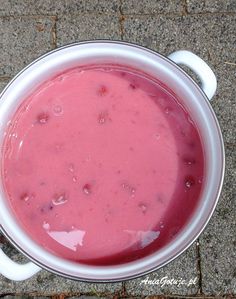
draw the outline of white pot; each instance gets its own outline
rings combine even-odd
[[[23,280],[29,278],[43,268],[66,277],[86,281],[118,281],[133,278],[147,273],[163,266],[178,256],[191,245],[203,230],[210,218],[215,208],[221,190],[224,173],[224,150],[221,132],[217,120],[209,102],[216,90],[216,80],[215,76],[207,64],[199,57],[189,51],[178,51],[173,53],[167,58],[157,53],[142,47],[128,43],[112,41],[92,41],[73,44],[57,49],[39,58],[24,69],[9,83],[0,96],[0,145],[3,141],[5,126],[24,98],[34,89],[46,80],[63,71],[79,65],[103,63],[121,64],[141,70],[165,83],[181,100],[189,112],[197,127],[203,141],[204,156],[206,160],[205,183],[196,209],[186,226],[173,241],[155,253],[144,258],[128,263],[115,266],[89,266],[65,260],[50,253],[35,243],[18,224],[11,210],[3,189],[2,182],[0,184],[0,222],[1,230],[11,243],[32,261],[23,266],[11,261],[0,249],[0,273],[12,280]],[[197,74],[201,81],[201,88],[177,65],[182,64],[187,66]]]

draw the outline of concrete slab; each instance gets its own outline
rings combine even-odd
[[[236,15],[232,14],[228,15],[224,14],[202,14],[204,15],[170,16],[165,16],[161,15],[153,17],[154,16],[126,16],[124,22],[124,40],[132,41],[139,44],[146,46],[166,55],[176,50],[183,49],[192,51],[207,61],[210,65],[214,63],[223,63],[226,61],[235,61],[235,50],[236,38],[235,31]]]
[[[187,0],[187,10],[189,13],[193,13],[212,12],[210,13],[219,12],[235,12],[236,10],[236,4],[235,0],[223,0],[225,1],[219,0]]]
[[[235,142],[236,134],[235,111],[235,84],[232,85],[236,77],[235,52],[236,36],[234,31],[236,20],[236,15],[230,15],[218,14],[216,15],[210,15],[175,17],[169,17],[159,16],[155,18],[146,16],[136,16],[126,17],[124,24],[124,39],[130,41],[146,46],[159,52],[162,54],[167,55],[176,50],[183,49],[189,50],[203,58],[212,68],[216,74],[218,79],[218,84],[217,95],[212,103],[220,122],[224,136],[225,142]]]
[[[156,271],[151,274],[142,277],[137,279],[131,280],[125,283],[126,291],[129,296],[138,296],[165,295],[196,295],[199,289],[199,285],[197,263],[197,255],[196,246],[194,243],[186,252],[163,268]],[[177,280],[175,282],[170,280]],[[183,284],[180,283],[182,280]]]
[[[7,295],[0,298],[9,299],[30,299],[34,298],[41,299],[50,299],[47,297],[40,297],[26,296],[24,295],[20,296],[16,295],[16,296],[11,295]]]
[[[103,294],[115,294],[122,290],[122,283],[109,283],[103,284],[99,283],[85,283],[68,279],[63,278],[43,270],[30,279],[22,282],[15,282],[11,281],[0,275],[0,296],[7,294],[23,294],[28,296],[32,295],[43,296],[53,296],[59,294],[63,294],[66,296],[70,296],[82,294],[88,294],[96,296]],[[0,242],[3,242],[2,246],[1,246],[5,253],[6,253],[15,261],[19,263],[23,263],[27,262],[27,258],[26,258],[10,245],[4,238],[0,236]]]
[[[121,39],[120,32],[119,17],[112,15],[100,15],[85,14],[81,15],[73,16],[66,15],[62,17],[59,17],[57,24],[57,42],[59,46],[73,42],[85,40],[96,39]]]
[[[62,293],[67,296],[72,296],[78,294],[88,294],[96,296],[99,294],[114,294],[122,290],[122,283],[99,284],[93,283],[85,283],[71,280],[60,277],[44,270],[43,270],[30,279],[22,282],[15,282],[11,281],[0,275],[0,296],[6,294],[23,294],[29,296],[29,295],[46,296],[51,296]],[[25,256],[20,253],[0,234],[0,246],[7,255],[14,261],[22,264],[27,262],[28,260]]]
[[[222,132],[225,143],[236,143],[236,100],[235,95],[236,89],[235,84],[231,84],[236,81],[236,65],[229,64],[222,62],[214,65],[214,71],[217,77],[218,85],[216,94],[211,103],[214,110],[218,119]]]
[[[24,282],[13,282],[1,277],[0,284],[0,295],[11,293],[22,294],[30,296],[36,295],[39,296],[54,296],[58,294],[63,294],[67,296],[70,296],[78,294],[114,294],[121,290],[121,284],[98,284],[77,282],[70,280],[64,279],[60,277],[54,275],[47,272],[42,272],[34,278],[28,280]]]
[[[54,24],[54,20],[51,18],[43,18],[33,17],[29,18],[21,17],[0,17],[0,46],[1,50],[0,65],[0,76],[11,76],[15,74],[30,62],[42,54],[52,49],[52,31]]]
[[[60,0],[54,1],[48,0],[44,1],[42,0],[38,1],[30,0],[20,0],[22,1],[14,0],[9,1],[7,0],[1,0],[0,15],[44,15],[73,14],[91,12],[98,12],[102,13],[113,12],[117,12],[120,2],[119,0],[113,0],[109,1],[103,0],[79,0],[81,1],[73,0]]]
[[[7,81],[6,80],[2,81],[0,78],[0,94],[6,85],[7,85]]]
[[[187,0],[165,1],[143,0],[140,5],[134,0],[79,0],[38,1],[30,0],[1,0],[0,16],[15,16],[8,18],[0,18],[0,45],[1,49],[0,64],[0,91],[5,84],[6,75],[12,77],[16,72],[35,58],[55,46],[55,40],[52,36],[52,31],[55,32],[55,20],[50,17],[29,17],[29,15],[59,15],[59,20],[57,25],[58,45],[85,39],[101,38],[120,39],[119,7],[122,1],[122,13],[127,14],[134,14],[135,16],[125,15],[124,24],[124,39],[147,46],[166,55],[177,49],[188,49],[199,55],[209,63],[216,73],[219,82],[217,94],[212,104],[220,122],[226,143],[227,167],[225,184],[221,198],[213,217],[200,239],[201,269],[202,280],[201,284],[204,294],[211,295],[236,294],[236,271],[234,266],[236,247],[235,234],[235,196],[235,128],[235,44],[236,2],[232,0]],[[0,295],[9,294],[26,294],[21,297],[26,297],[30,295],[49,296],[62,293],[69,296],[83,294],[96,295],[100,293],[114,295],[121,290],[122,284],[87,284],[64,279],[44,271],[26,282],[14,283],[0,276]],[[149,279],[161,279],[162,277],[190,279],[198,276],[196,247],[192,246],[185,254],[161,270],[149,275]],[[199,280],[197,286],[183,287],[150,285],[141,282],[145,277],[127,282],[126,287],[128,293],[127,297],[136,297],[161,294],[188,296],[197,294]],[[28,260],[17,252],[1,235],[0,242],[3,248],[15,261],[24,262]],[[191,15],[183,16],[176,16],[183,13],[183,3]],[[16,17],[20,15],[25,15],[25,17]]]
[[[95,296],[83,295],[82,296],[74,297],[70,297],[66,299],[99,299],[97,298],[102,299],[107,299],[110,297],[103,297],[97,296],[99,297]]]
[[[144,14],[165,13],[182,13],[184,8],[183,1],[179,0],[172,1],[168,0],[169,1],[163,0],[158,0],[160,1],[152,0],[144,0],[142,1],[142,5],[136,0],[122,0],[121,3],[122,12],[125,14]]]
[[[200,251],[202,275],[202,285],[203,293],[208,295],[236,294],[236,266],[235,262],[236,258],[236,201],[235,203],[236,193],[235,181],[236,173],[236,145],[228,145],[226,148],[226,173],[223,191],[216,210],[206,229],[200,238]]]

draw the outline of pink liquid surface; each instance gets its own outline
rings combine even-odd
[[[135,71],[115,66],[96,66],[88,68],[71,70],[56,77],[45,83],[26,99],[12,118],[6,131],[2,165],[4,186],[12,208],[21,225],[34,240],[51,252],[64,258],[89,264],[115,264],[130,261],[147,255],[166,245],[183,227],[196,206],[202,186],[204,163],[203,151],[197,130],[190,117],[167,88]]]

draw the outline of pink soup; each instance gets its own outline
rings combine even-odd
[[[204,168],[204,160],[202,147],[198,131],[189,114],[180,104],[173,92],[159,82],[135,70],[119,66],[93,66],[73,69],[59,75],[44,83],[27,98],[23,102],[8,124],[5,139],[2,164],[2,175],[7,196],[17,219],[29,236],[48,251],[63,258],[82,263],[97,265],[109,265],[127,262],[143,257],[156,251],[171,241],[187,222],[197,204],[202,187]]]

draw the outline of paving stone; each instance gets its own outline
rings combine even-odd
[[[82,14],[84,15],[72,16],[64,16],[58,19],[57,26],[57,37],[58,45],[63,45],[69,43],[83,40],[96,39],[120,39],[119,22],[119,17],[112,15],[96,15],[86,14],[88,15]]]
[[[218,85],[216,94],[213,99],[211,103],[216,115],[220,125],[223,136],[224,141],[227,143],[236,143],[236,100],[235,96],[236,90],[236,65],[231,65],[224,63],[221,63],[214,65],[214,71],[217,77]]]
[[[223,190],[215,212],[206,229],[200,238],[200,251],[202,275],[202,285],[203,293],[207,295],[211,295],[236,294],[236,266],[235,262],[236,258],[236,201],[235,203],[236,193],[235,181],[236,175],[236,145],[228,145],[226,148],[226,173]]]
[[[128,281],[125,285],[128,296],[147,296],[164,294],[167,295],[173,294],[178,295],[193,295],[197,294],[199,288],[199,284],[197,266],[197,257],[196,244],[194,243],[188,250],[175,260],[170,263],[166,266],[152,273],[142,277]],[[179,282],[185,280],[186,284],[175,284],[174,282],[170,283],[167,281],[174,279]],[[189,282],[194,279],[194,283]],[[153,284],[150,284],[152,280]]]
[[[109,297],[94,296],[84,295],[76,297],[67,297],[67,299],[108,299]]]
[[[121,3],[122,3],[121,8],[123,13],[126,14],[143,14],[164,13],[170,13],[170,12],[174,13],[179,12],[179,13],[183,12],[183,1],[179,0],[158,0],[160,1],[152,0],[143,0],[141,6],[139,1],[137,0],[122,0]]]
[[[7,84],[7,82],[5,81],[1,81],[0,79],[0,94],[4,88]]]
[[[193,15],[181,17],[175,16],[125,16],[124,27],[124,35],[125,39],[147,46],[166,55],[177,49],[188,49],[196,53],[210,63],[218,78],[218,91],[212,104],[220,122],[225,140],[227,144],[227,165],[226,178],[221,198],[213,217],[200,239],[200,247],[202,271],[202,284],[203,292],[207,295],[236,294],[236,271],[234,266],[236,247],[235,234],[235,173],[235,88],[235,46],[236,42],[235,31],[236,16],[223,14],[210,15]],[[79,1],[73,0],[44,1],[22,0],[1,0],[0,15],[35,14],[59,15],[59,20],[57,25],[58,45],[84,39],[103,38],[120,39],[118,16],[93,14],[87,15],[81,13],[88,12],[98,12],[105,13],[116,12],[119,6],[118,1],[102,1],[84,0]],[[50,18],[25,18],[14,17],[10,18],[0,18],[0,45],[1,49],[0,64],[0,76],[11,76],[29,62],[51,48],[51,30],[54,24],[54,20]],[[39,294],[43,296],[59,294],[87,293],[96,295],[96,293],[113,293],[121,290],[121,284],[87,284],[64,279],[44,271],[26,282],[14,283],[0,276],[0,295],[9,293],[28,294]],[[195,247],[193,245],[187,252],[164,268],[148,275],[149,279],[159,279],[163,277],[190,279],[197,276],[196,255]],[[122,11],[127,14],[173,13],[182,11],[182,1],[142,1],[142,5],[136,5],[135,0],[123,0]],[[129,296],[143,296],[161,294],[170,294],[189,295],[197,293],[198,286],[188,287],[165,286],[165,287],[146,285],[140,282],[148,276],[127,282],[126,286]],[[207,0],[203,1],[187,0],[187,8],[190,13],[235,11],[235,0]],[[23,262],[28,260],[20,254],[0,235],[0,241],[4,250],[16,261]],[[6,82],[0,82],[0,91]],[[75,13],[77,16],[68,16]]]
[[[72,294],[90,294],[96,296],[99,294],[113,294],[121,291],[122,287],[122,283],[85,283],[68,279],[63,278],[43,270],[30,279],[20,282],[15,282],[11,281],[0,275],[0,296],[6,294],[18,294],[44,296],[52,296],[58,294],[62,294],[69,296]],[[22,263],[28,260],[21,254],[16,251],[9,243],[4,241],[2,248],[11,258],[17,262]]]
[[[225,142],[235,142],[236,136],[236,125],[235,121],[236,101],[235,97],[236,87],[236,65],[235,54],[236,36],[234,31],[236,20],[236,15],[212,15],[212,16],[204,15],[199,16],[171,17],[166,17],[160,16],[155,18],[149,17],[138,16],[126,17],[124,24],[124,39],[130,41],[146,46],[159,52],[166,55],[176,50],[183,49],[189,50],[203,58],[211,67],[216,74],[218,81],[218,86],[217,93],[212,104],[220,122]]]
[[[21,264],[27,263],[29,260],[22,254],[12,245],[11,244],[3,235],[0,231],[0,248],[4,251],[6,255],[14,261]],[[0,276],[1,278],[1,274]]]
[[[121,291],[122,287],[122,283],[85,283],[63,278],[43,270],[30,279],[20,282],[15,282],[11,281],[0,275],[0,296],[6,294],[18,294],[44,296],[51,296],[62,293],[66,295],[71,296],[71,294],[90,294],[96,296],[99,294],[113,294]],[[13,260],[21,264],[25,263],[28,261],[26,257],[17,251],[0,233],[0,246],[5,253]],[[86,299],[82,297],[81,299]],[[95,299],[91,297],[90,299]]]
[[[7,295],[0,298],[9,299],[31,299],[35,298],[40,299],[50,299],[47,297],[42,297],[38,296],[36,297],[32,296],[28,296],[22,295],[23,296],[15,295]]]
[[[15,282],[11,281],[0,275],[0,296],[6,294],[23,294],[29,296],[29,295],[46,296],[51,296],[62,293],[68,296],[72,294],[90,294],[96,296],[99,294],[113,294],[121,291],[122,287],[122,283],[108,283],[104,284],[100,283],[85,283],[63,278],[43,270],[30,279],[20,282]],[[21,264],[25,263],[28,261],[26,257],[17,251],[0,233],[0,246],[5,253],[13,260]],[[85,299],[85,297],[81,297],[81,299]],[[21,299],[20,297],[15,299]],[[90,299],[95,299],[91,297]]]
[[[120,4],[120,0],[108,0],[110,1],[102,0],[59,0],[55,1],[51,0],[20,0],[22,1],[14,0],[1,0],[0,15],[45,15],[72,14],[90,12],[98,12],[102,13],[113,12],[117,12]]]
[[[169,16],[162,16],[162,15],[154,17],[150,16],[126,16],[124,23],[124,39],[130,41],[149,47],[163,54],[168,54],[176,50],[183,49],[190,50],[194,52],[210,63],[215,62],[235,61],[235,53],[236,37],[235,33],[236,15],[228,15],[222,14],[210,15],[206,14],[205,15]]]
[[[112,294],[121,291],[122,285],[121,283],[106,283],[108,284],[85,283],[63,278],[46,271],[42,270],[32,278],[22,282],[15,282],[11,281],[0,275],[0,296],[6,294],[20,294],[29,295],[34,294],[38,296],[51,296],[62,293],[69,296],[72,294],[93,294],[96,296],[99,294]],[[25,263],[28,261],[26,257],[17,251],[0,233],[0,246],[5,253],[13,260],[21,264]],[[15,299],[21,299],[20,297]]]
[[[219,12],[235,12],[236,10],[236,1],[234,0],[187,0],[187,10],[189,13],[193,13],[212,12],[210,13]]]
[[[54,25],[54,20],[51,18],[40,18],[6,17],[2,17],[0,20],[0,46],[1,50],[0,63],[0,76],[9,76],[14,75],[18,71],[25,66],[30,62],[42,54],[46,52],[52,48],[51,41],[52,36],[51,32]]]
[[[121,284],[117,283],[96,284],[94,283],[84,283],[62,278],[49,273],[44,271],[41,272],[41,273],[35,276],[35,277],[23,282],[13,282],[1,277],[0,284],[0,296],[7,293],[26,294],[36,294],[42,296],[51,296],[62,293],[68,296],[79,293],[100,294],[102,293],[107,294],[113,294],[121,291]]]

